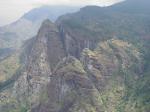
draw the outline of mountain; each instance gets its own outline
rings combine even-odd
[[[14,112],[132,112],[149,112],[150,108],[150,79],[149,75],[150,71],[150,46],[149,44],[150,40],[149,25],[150,17],[148,13],[134,13],[129,8],[127,12],[123,11],[127,6],[130,7],[137,1],[133,0],[131,1],[126,1],[109,7],[87,6],[82,8],[77,12],[60,16],[54,23],[47,19],[43,22],[36,36],[26,41],[19,54],[20,58],[19,66],[15,74],[7,80],[1,83],[0,84],[0,111],[7,112],[13,111]],[[139,9],[143,10],[143,4],[139,5]],[[148,2],[144,0],[144,4],[148,4]],[[115,10],[118,8],[123,10]]]
[[[113,9],[117,11],[118,10],[122,12],[126,12],[134,14],[149,14],[150,12],[149,13],[150,8],[149,7],[150,1],[146,0],[127,0],[123,2],[121,2],[119,3],[114,6]]]
[[[0,45],[0,48],[6,48],[10,47],[17,48],[21,46],[23,41],[33,37],[34,36],[35,36],[40,26],[42,21],[48,18],[49,19],[53,21],[55,21],[59,16],[67,13],[74,12],[78,10],[78,7],[60,6],[44,6],[37,8],[33,9],[27,13],[23,15],[20,19],[13,23],[2,27],[0,27],[0,43],[4,43]]]
[[[10,75],[9,69],[11,71],[13,71],[4,65],[2,61],[4,61],[9,67],[14,65],[12,64],[14,63],[10,63],[6,60],[9,60],[9,58],[13,58],[15,60],[18,60],[19,56],[20,55],[15,55],[19,53],[20,53],[22,49],[21,47],[24,43],[26,41],[31,38],[35,36],[39,29],[43,20],[48,19],[52,20],[54,22],[58,17],[59,16],[67,13],[74,12],[78,10],[78,7],[62,6],[44,6],[37,8],[30,11],[22,16],[20,19],[13,23],[2,27],[0,27],[0,64],[3,69],[0,69],[0,72],[3,78],[1,79],[8,79],[9,77],[8,78],[9,74],[11,77],[14,72]],[[14,66],[14,71],[15,70],[17,69],[16,66]],[[19,64],[18,61],[17,61],[17,65]],[[11,68],[13,68],[12,66]]]
[[[44,19],[49,19],[54,22],[55,22],[55,21],[58,17],[67,13],[71,13],[77,11],[79,7],[60,6],[42,6],[42,7],[34,9],[24,15],[22,18],[24,18],[33,22],[37,21],[41,19],[42,22]]]

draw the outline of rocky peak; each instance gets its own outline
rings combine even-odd
[[[44,21],[43,22],[40,28],[39,32],[43,32],[47,31],[52,32],[58,32],[58,29],[56,25],[54,25],[56,24],[52,22],[48,19],[47,19]]]
[[[63,47],[60,37],[59,32],[57,28],[53,23],[48,20],[44,21],[36,37],[32,41],[29,46],[30,46],[28,53],[27,59],[20,77],[19,78],[16,82],[14,88],[15,91],[14,92],[16,96],[19,100],[23,100],[27,101],[27,100],[32,104],[33,102],[37,102],[38,103],[40,92],[40,91],[44,86],[45,88],[47,84],[50,80],[50,77],[53,71],[53,70],[57,64],[64,56],[64,51],[62,45]],[[32,100],[29,99],[32,98]]]

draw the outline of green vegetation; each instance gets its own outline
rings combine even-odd
[[[61,66],[62,66],[61,71],[67,71],[78,72],[84,74],[85,72],[83,66],[79,60],[73,57],[68,57],[67,61],[69,62],[65,64],[68,64],[66,65],[59,65],[59,69],[60,67]]]
[[[101,68],[102,69],[97,69],[101,71],[103,70],[102,68],[105,67],[109,66],[112,64],[108,61],[112,59],[111,58],[115,61],[115,58],[112,58],[112,57],[116,56],[118,64],[118,66],[117,70],[113,72],[112,76],[109,79],[105,86],[105,88],[103,91],[99,91],[101,92],[100,96],[105,107],[105,111],[120,112],[131,112],[129,111],[138,112],[147,112],[150,108],[150,92],[149,94],[150,88],[149,90],[150,83],[149,70],[146,65],[147,71],[148,72],[141,70],[144,68],[141,68],[144,63],[143,60],[144,62],[143,56],[144,58],[145,54],[139,51],[138,47],[136,47],[133,45],[125,41],[116,39],[110,39],[112,40],[108,40],[105,42],[101,42],[98,46],[94,51],[92,51],[88,49],[84,49],[82,55],[88,57],[93,60],[97,60],[91,64],[95,65],[94,64],[98,65],[99,62],[101,64]],[[93,72],[97,79],[100,74],[100,72]],[[147,48],[140,48],[147,50],[144,52],[149,52]],[[148,65],[149,61],[144,64]],[[149,57],[147,53],[147,60],[148,58]],[[95,71],[93,68],[92,69]],[[101,78],[103,77],[102,75]]]
[[[0,63],[0,69],[1,67],[0,72],[0,82],[3,82],[7,80],[13,76],[16,72],[20,65],[19,62],[20,64],[19,59],[19,58],[18,54],[14,54],[8,57],[2,61]]]

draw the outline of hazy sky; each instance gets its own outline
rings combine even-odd
[[[103,6],[110,5],[119,1],[121,0],[0,0],[0,26],[2,26],[6,24],[8,24],[16,20],[20,17],[26,12],[27,12],[32,9],[36,7],[38,7],[42,5],[70,5],[68,6],[73,5],[77,6],[81,5],[79,6],[90,5],[96,5]]]

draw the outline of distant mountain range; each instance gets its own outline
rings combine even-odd
[[[24,41],[31,38],[36,35],[37,32],[43,20],[44,21],[45,19],[49,19],[54,22],[58,17],[64,14],[74,12],[79,10],[79,7],[61,6],[44,6],[37,8],[33,9],[27,13],[23,15],[20,19],[13,23],[2,27],[0,27],[0,50],[5,50],[6,48],[13,49],[9,51],[20,48]]]
[[[79,7],[63,6],[42,6],[42,7],[34,9],[24,15],[22,18],[24,18],[33,22],[41,20],[42,21],[45,19],[49,19],[54,22],[55,22],[55,21],[59,16],[69,13],[75,12],[79,10]]]

